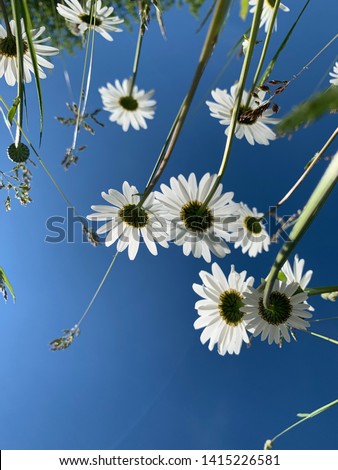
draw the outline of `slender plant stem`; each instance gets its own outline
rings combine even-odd
[[[133,89],[135,84],[138,68],[143,39],[144,34],[143,29],[142,21],[140,21],[140,23],[137,42],[134,60],[133,69],[130,86],[129,95],[131,98],[133,94]]]
[[[338,345],[338,340],[333,339],[329,337],[322,335],[319,334],[312,331],[305,330],[301,329],[300,331],[301,331],[305,333],[309,334],[316,337],[327,341],[332,343],[336,345]]]
[[[329,195],[337,183],[338,177],[338,152],[337,152],[311,195],[309,199],[291,232],[288,241],[284,243],[277,256],[266,279],[266,282],[263,299],[264,306],[267,307],[269,304],[270,295],[275,281],[281,268],[303,236],[306,232],[324,204]]]
[[[210,58],[219,36],[224,19],[232,3],[232,0],[217,0],[214,11],[208,31],[200,56],[198,64],[189,90],[185,97],[175,120],[174,124],[170,130],[166,143],[155,166],[157,170],[150,181],[147,185],[138,205],[141,206],[149,195],[153,189],[163,172],[168,162],[176,143],[182,128],[196,90],[205,68]]]
[[[335,400],[312,412],[308,414],[302,419],[298,421],[284,430],[278,434],[272,439],[270,440],[271,444],[272,445],[277,439],[297,426],[301,424],[307,420],[314,417],[319,414],[338,404],[338,399]]]
[[[23,57],[24,53],[23,47],[22,34],[20,15],[20,11],[18,5],[12,0],[12,4],[13,16],[15,21],[16,27],[16,33],[15,37],[16,43],[16,56],[17,78],[17,85],[19,101],[18,108],[17,107],[18,122],[16,125],[15,146],[18,147],[20,143],[21,139],[21,133],[23,118],[23,107],[24,85]]]
[[[91,56],[89,59],[89,70],[91,73],[93,55],[94,41],[95,30],[93,28],[89,28],[88,32],[84,63],[82,77],[81,81],[80,94],[78,105],[78,110],[71,149],[75,151],[79,129],[80,120],[85,110],[89,89],[90,77],[87,78],[86,95],[84,90],[85,84],[85,79],[87,67],[88,57],[90,45],[91,40]],[[91,12],[91,18],[90,23],[92,20],[92,9]]]
[[[304,289],[308,296],[310,296],[319,295],[327,293],[338,292],[338,286],[336,285],[334,286],[324,286],[316,288],[316,287]]]
[[[267,216],[272,212],[273,212],[283,204],[284,204],[300,185],[305,179],[312,169],[318,162],[337,136],[338,134],[338,126],[321,149],[312,159],[301,176],[293,186],[279,202],[263,215],[262,220]]]
[[[320,322],[325,321],[337,320],[338,318],[338,316],[334,316],[332,317],[327,317],[318,319],[310,320],[306,320],[311,323],[316,323]]]
[[[76,326],[77,329],[85,318],[93,304],[94,303],[96,298],[104,284],[114,264],[119,252],[117,251],[114,256],[100,283],[93,296],[87,307],[84,312]]]
[[[7,35],[7,37],[13,37],[13,34],[11,30],[9,21],[7,12],[5,2],[4,4],[4,0],[0,0],[0,7],[2,11],[5,23]]]
[[[258,79],[262,69],[272,34],[275,26],[275,22],[277,14],[280,4],[280,0],[276,0],[274,7],[273,14],[269,26],[265,39],[262,51],[260,58],[253,81],[246,105],[248,108],[250,101],[252,92],[254,91],[258,82]]]
[[[214,184],[199,211],[203,212],[216,191],[218,186],[220,183],[224,174],[228,161],[237,124],[237,121],[241,105],[241,102],[246,80],[249,69],[258,32],[264,0],[258,0],[251,28],[248,48],[244,60],[238,84],[237,93],[234,108],[233,108],[225,147],[223,157],[216,180]]]
[[[308,69],[313,62],[338,38],[338,34],[336,34],[317,54],[305,65],[302,68],[298,73],[294,75],[292,79],[288,82],[288,85],[293,81],[299,77],[304,71]]]

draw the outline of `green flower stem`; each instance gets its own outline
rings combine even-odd
[[[338,318],[338,316],[334,316],[332,317],[328,317],[317,319],[311,320],[307,320],[311,323],[316,323],[324,321],[328,321],[337,320]]]
[[[282,52],[290,38],[296,26],[301,18],[307,7],[310,1],[311,0],[307,0],[306,4],[304,6],[284,39],[279,47],[277,51],[269,63],[262,76],[258,84],[258,86],[260,86],[267,80],[271,73],[276,63],[281,52]]]
[[[244,59],[238,84],[238,89],[235,104],[232,112],[230,124],[222,161],[219,170],[217,177],[214,184],[200,209],[201,211],[205,209],[215,192],[223,177],[227,164],[235,132],[240,109],[242,96],[251,61],[259,27],[264,0],[258,0],[251,28],[248,49]]]
[[[79,328],[80,325],[85,318],[89,311],[95,301],[96,298],[104,284],[114,264],[119,252],[117,251],[114,256],[110,264],[101,281],[92,298],[88,305],[79,321],[76,325],[76,328]]]
[[[258,82],[258,79],[262,69],[268,48],[275,24],[275,22],[280,4],[280,0],[276,0],[276,2],[274,6],[273,14],[265,39],[260,59],[256,71],[251,88],[250,92],[248,95],[248,100],[246,104],[246,107],[248,107],[250,102],[251,94],[255,89]]]
[[[322,294],[334,292],[338,292],[338,287],[337,285],[335,286],[326,286],[320,287],[306,288],[305,291],[306,292],[308,296],[320,295]]]
[[[144,35],[142,21],[140,21],[140,23],[137,42],[134,61],[130,87],[129,94],[130,97],[132,97],[134,85],[135,85],[136,78],[139,64],[140,54]]]
[[[20,10],[18,4],[13,0],[11,2],[14,20],[16,25],[16,37],[15,35],[16,43],[16,64],[18,71],[18,86],[17,84],[19,102],[17,110],[18,119],[18,123],[16,129],[15,142],[15,146],[18,147],[21,141],[21,132],[23,120],[23,111],[24,85],[23,60],[24,51],[23,48],[22,34],[20,16]]]
[[[6,6],[4,2],[4,0],[0,0],[0,7],[2,11],[5,23],[7,35],[8,37],[12,37],[13,35],[11,30],[9,21],[7,13]]]
[[[311,335],[327,341],[332,343],[338,345],[338,340],[333,339],[326,336],[321,335],[312,331],[304,330],[299,330],[301,331]]]
[[[232,0],[217,0],[207,35],[202,49],[197,67],[189,90],[183,101],[174,123],[170,131],[165,144],[162,150],[155,166],[156,171],[147,185],[138,205],[141,206],[147,198],[153,189],[163,172],[168,162],[176,143],[193,99],[196,90],[205,68],[210,58],[217,41],[226,15],[232,3]]]
[[[323,406],[308,414],[302,419],[293,424],[275,436],[273,439],[269,440],[270,448],[271,450],[272,445],[277,439],[297,426],[301,424],[307,420],[316,416],[321,413],[338,404],[338,399],[335,400]]]
[[[264,214],[260,220],[262,220],[271,214],[275,213],[276,209],[286,202],[289,198],[295,191],[305,179],[312,169],[318,162],[337,136],[338,134],[338,126],[321,149],[320,151],[315,154],[315,155],[306,166],[305,170],[301,176],[294,185],[280,201],[274,206]]]
[[[72,144],[71,149],[75,151],[79,129],[79,125],[86,108],[87,99],[88,99],[90,83],[92,70],[93,57],[94,49],[94,44],[95,30],[89,27],[88,34],[85,55],[81,82],[79,102],[78,103],[78,112],[74,131]],[[86,92],[85,89],[85,80],[87,68],[89,50],[90,48],[90,53],[86,85]],[[95,19],[92,13],[92,8],[91,10],[90,24],[95,24]],[[95,17],[96,15],[96,8],[95,10]]]
[[[338,151],[333,158],[330,164],[310,197],[299,218],[292,230],[289,236],[289,241],[285,242],[278,254],[272,267],[267,277],[263,300],[265,308],[269,305],[269,300],[274,282],[277,278],[279,271],[311,224],[319,212],[324,203],[337,182],[338,176]]]

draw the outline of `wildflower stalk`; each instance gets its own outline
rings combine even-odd
[[[338,134],[338,126],[323,146],[320,151],[315,154],[315,155],[306,166],[305,170],[298,180],[280,201],[262,216],[261,221],[265,218],[270,214],[275,213],[276,209],[278,208],[287,201],[305,179],[312,169],[318,162],[337,136]]]
[[[200,55],[198,64],[189,90],[183,101],[179,111],[175,119],[174,124],[170,130],[165,144],[157,160],[152,176],[147,185],[138,205],[140,207],[148,197],[162,174],[168,162],[177,141],[197,88],[197,87],[216,44],[226,15],[232,3],[232,0],[218,0],[215,6],[214,12],[211,21],[203,47]]]
[[[244,60],[239,79],[236,99],[232,112],[230,124],[222,161],[219,170],[217,177],[215,180],[214,184],[200,209],[201,213],[206,207],[216,191],[223,177],[228,161],[237,124],[237,121],[240,109],[242,96],[251,61],[259,27],[264,0],[258,0],[251,28],[248,48],[244,58]]]
[[[252,93],[255,89],[262,69],[268,48],[275,24],[277,14],[280,4],[280,0],[276,0],[274,7],[273,14],[269,26],[265,39],[262,51],[260,58],[253,81],[248,98],[246,105],[248,108]]]
[[[338,180],[338,152],[337,152],[325,172],[309,199],[301,214],[293,228],[289,236],[289,240],[285,243],[279,252],[271,269],[267,277],[266,282],[263,299],[264,306],[267,307],[269,304],[269,300],[274,282],[277,278],[279,271],[311,224],[319,212]]]
[[[336,285],[334,286],[326,286],[318,287],[306,288],[305,291],[309,297],[310,296],[319,295],[327,293],[336,292],[338,291],[338,286]]]
[[[74,131],[73,140],[71,148],[74,151],[76,147],[77,139],[79,128],[80,121],[85,111],[89,92],[91,78],[93,58],[94,48],[94,44],[95,30],[90,27],[88,33],[85,55],[82,78],[81,81],[80,94],[78,106],[78,113]],[[96,7],[93,15],[93,10],[91,7],[90,18],[90,25],[94,25],[96,17]],[[88,54],[89,56],[89,61],[88,70],[87,72]],[[85,83],[86,71],[87,75],[86,88]]]
[[[333,343],[333,344],[338,345],[338,340],[336,340],[332,338],[322,335],[319,334],[312,331],[304,330],[299,330],[301,331],[316,337],[327,341]]]
[[[17,108],[18,122],[16,129],[15,142],[15,146],[18,147],[21,141],[21,133],[23,118],[23,108],[24,86],[23,61],[23,57],[24,53],[23,46],[21,24],[19,7],[16,2],[12,0],[11,2],[13,14],[14,19],[16,27],[16,33],[15,37],[16,43],[16,64],[18,77],[17,84],[19,103]]]
[[[321,407],[310,413],[305,414],[305,417],[290,426],[278,434],[272,439],[267,440],[264,448],[267,449],[271,449],[273,445],[273,444],[277,439],[291,430],[297,426],[301,424],[307,420],[316,416],[321,413],[338,404],[338,399],[335,400]],[[304,416],[304,413],[300,415]]]

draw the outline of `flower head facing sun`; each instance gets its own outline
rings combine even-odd
[[[226,277],[217,263],[212,263],[212,274],[202,270],[199,274],[204,285],[194,284],[192,289],[203,299],[196,302],[195,307],[199,317],[194,323],[195,329],[204,328],[200,338],[203,345],[209,340],[209,350],[212,350],[217,343],[218,347],[218,352],[220,355],[231,354],[239,354],[241,348],[242,342],[248,343],[249,339],[246,328],[247,325],[246,316],[241,310],[248,288],[253,285],[254,281],[253,277],[246,278],[246,271],[239,273],[235,272],[235,268],[232,264],[230,275]]]
[[[242,312],[247,314],[248,326],[249,331],[252,332],[254,337],[261,335],[261,341],[268,339],[269,344],[275,343],[280,345],[283,339],[290,343],[290,336],[289,332],[290,328],[301,329],[305,330],[310,326],[306,319],[311,318],[312,314],[308,312],[309,306],[306,302],[307,296],[306,292],[298,292],[300,285],[296,282],[288,283],[277,280],[274,284],[273,290],[270,296],[268,307],[263,305],[263,293],[253,288],[250,289],[250,293],[246,294],[245,304],[241,309]]]
[[[130,124],[135,130],[139,130],[140,128],[147,129],[146,119],[153,119],[155,110],[156,101],[151,99],[154,93],[153,89],[147,93],[143,90],[138,90],[137,86],[133,87],[132,93],[130,92],[131,80],[124,79],[122,84],[117,80],[115,80],[115,87],[111,83],[107,83],[107,87],[101,87],[99,89],[105,110],[111,113],[109,119],[114,122],[122,126],[123,131],[128,131]]]
[[[90,207],[97,212],[86,216],[90,220],[107,222],[97,230],[97,234],[107,233],[105,242],[106,246],[110,246],[118,239],[117,251],[122,252],[128,247],[128,256],[132,261],[136,256],[139,248],[140,236],[153,256],[157,254],[156,242],[164,247],[168,248],[167,238],[168,238],[165,221],[159,215],[159,205],[154,199],[154,193],[150,194],[142,206],[138,205],[140,201],[140,197],[136,187],[124,181],[123,186],[123,194],[116,190],[110,189],[108,193],[102,192],[102,197],[111,205],[95,205]]]
[[[251,257],[255,257],[264,251],[269,251],[270,237],[265,228],[263,218],[264,213],[259,213],[256,208],[250,209],[246,204],[240,203],[237,209],[238,216],[235,222],[231,223],[230,228],[232,234],[232,238],[235,243],[235,249],[241,247],[243,254],[247,253]]]
[[[10,36],[4,27],[0,24],[0,78],[4,75],[7,85],[14,86],[19,79],[17,51],[16,42],[17,29],[15,21],[11,20],[9,24],[11,32]],[[50,56],[58,54],[58,49],[51,46],[44,45],[50,38],[39,39],[45,30],[44,26],[30,31],[33,44],[35,50],[38,67],[39,76],[42,80],[47,77],[42,67],[51,69],[55,66],[42,56]],[[23,19],[20,23],[21,29],[21,33],[23,56],[23,78],[26,83],[32,82],[32,74],[34,74],[34,69],[31,56],[28,45],[28,41],[24,26]]]
[[[162,215],[167,218],[171,225],[170,239],[183,248],[183,253],[188,256],[191,252],[195,258],[203,257],[207,262],[211,262],[211,252],[219,257],[223,257],[231,251],[225,241],[229,241],[231,236],[228,230],[229,224],[235,220],[237,205],[232,200],[233,196],[232,192],[222,194],[222,185],[219,186],[208,204],[204,205],[205,200],[216,179],[216,175],[205,174],[198,184],[194,173],[191,173],[187,181],[183,175],[170,179],[170,187],[162,183],[160,192],[156,192],[156,197],[162,206]]]
[[[277,0],[264,0],[262,12],[261,16],[260,27],[264,26],[265,33],[266,32],[267,32],[269,28],[273,15],[273,11],[275,7],[276,1]],[[257,6],[257,4],[258,0],[249,0],[249,5],[253,8],[249,9],[250,13],[255,13]],[[289,12],[290,10],[287,6],[281,3],[280,2],[279,9],[285,12]],[[277,19],[276,19],[274,27],[275,30],[277,30]]]
[[[80,4],[78,0],[64,0],[66,5],[59,3],[57,5],[57,10],[60,15],[64,17],[71,30],[76,34],[83,34],[89,29],[93,29],[101,35],[105,39],[109,41],[113,41],[112,36],[106,31],[117,32],[123,31],[115,26],[124,22],[125,21],[117,16],[111,16],[114,10],[113,7],[102,6],[102,0],[87,0],[85,8]]]
[[[276,124],[280,120],[269,117],[274,113],[272,109],[265,109],[264,102],[265,92],[260,90],[255,97],[250,98],[248,106],[245,105],[248,100],[248,93],[243,90],[242,101],[235,131],[235,136],[239,139],[245,138],[252,145],[256,143],[264,145],[269,145],[270,141],[276,139],[276,134],[265,124]],[[206,103],[209,108],[211,116],[220,120],[220,124],[227,126],[224,134],[228,135],[233,110],[238,90],[238,84],[234,84],[230,89],[230,95],[226,90],[216,89],[211,92],[213,98],[216,102],[208,101]]]

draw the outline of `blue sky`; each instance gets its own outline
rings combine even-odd
[[[254,449],[296,420],[296,413],[311,411],[337,398],[338,380],[336,369],[338,354],[337,346],[303,333],[298,333],[298,341],[279,348],[256,339],[249,350],[244,346],[239,356],[220,356],[200,343],[199,332],[194,330],[196,295],[190,286],[199,281],[198,271],[211,268],[202,260],[183,256],[181,248],[173,245],[167,250],[159,248],[159,257],[152,257],[142,245],[135,261],[130,262],[126,253],[119,255],[115,266],[83,326],[81,335],[68,351],[50,352],[47,343],[79,320],[115,252],[114,248],[94,247],[81,242],[81,227],[77,225],[74,243],[45,243],[47,219],[52,216],[66,216],[66,206],[38,163],[33,170],[33,203],[25,208],[14,202],[12,212],[1,211],[1,263],[15,287],[17,301],[1,305],[0,326],[0,448],[5,449]],[[64,102],[73,100],[66,88],[61,60],[56,57],[54,70],[43,83],[45,110],[45,129],[40,154],[78,211],[87,216],[92,204],[101,204],[101,192],[113,188],[120,189],[125,180],[143,189],[181,102],[189,86],[206,32],[195,33],[200,23],[184,8],[170,10],[164,17],[168,39],[164,42],[154,20],[145,38],[137,84],[145,90],[155,88],[158,105],[155,118],[147,131],[123,133],[119,127],[109,122],[107,112],[99,115],[106,128],[97,128],[95,137],[80,133],[79,144],[87,145],[77,165],[65,172],[60,164],[66,148],[71,144],[72,130],[61,126],[53,117],[68,114]],[[264,212],[287,192],[315,152],[320,149],[337,125],[336,116],[330,115],[289,138],[282,138],[268,147],[250,146],[244,141],[236,141],[223,182],[225,191],[235,191],[235,199]],[[206,172],[217,172],[225,144],[224,128],[210,116],[205,102],[227,58],[227,52],[249,26],[239,19],[236,4],[202,80],[184,128],[162,181],[168,183],[170,177],[194,171],[199,178]],[[336,33],[335,2],[330,0],[323,9],[312,2],[275,68],[272,79],[287,80],[300,70]],[[336,258],[337,218],[335,190],[296,250],[313,272],[312,286],[337,284]],[[94,66],[88,110],[101,106],[98,88],[110,81],[126,78],[131,74],[137,30],[116,34],[113,44],[96,37]],[[336,449],[338,440],[337,409],[331,409],[278,440],[275,449]],[[280,96],[281,116],[312,93],[325,76],[320,88],[328,87],[327,74],[337,54],[335,43]],[[266,275],[280,247],[272,246],[270,252],[252,260],[235,249],[224,260],[217,260],[227,275],[233,263],[239,271],[245,269],[258,280]],[[327,165],[321,160],[295,196],[283,208],[283,214],[291,214],[304,205]],[[72,84],[75,100],[78,96],[84,53],[79,50],[75,57],[63,56]],[[291,13],[279,15],[278,31],[273,37],[271,51],[276,49],[304,2],[293,2]],[[238,77],[242,60],[235,59],[216,83],[221,88],[229,88]],[[34,86],[28,88],[28,102],[32,115],[29,122],[30,137],[38,141],[38,130],[33,109],[37,107]],[[337,314],[336,305],[314,298],[315,318],[329,317]],[[313,331],[338,339],[338,321],[314,323]],[[2,125],[1,136],[3,170],[10,168],[5,156],[9,137]],[[10,102],[16,93],[2,80],[1,94]]]

